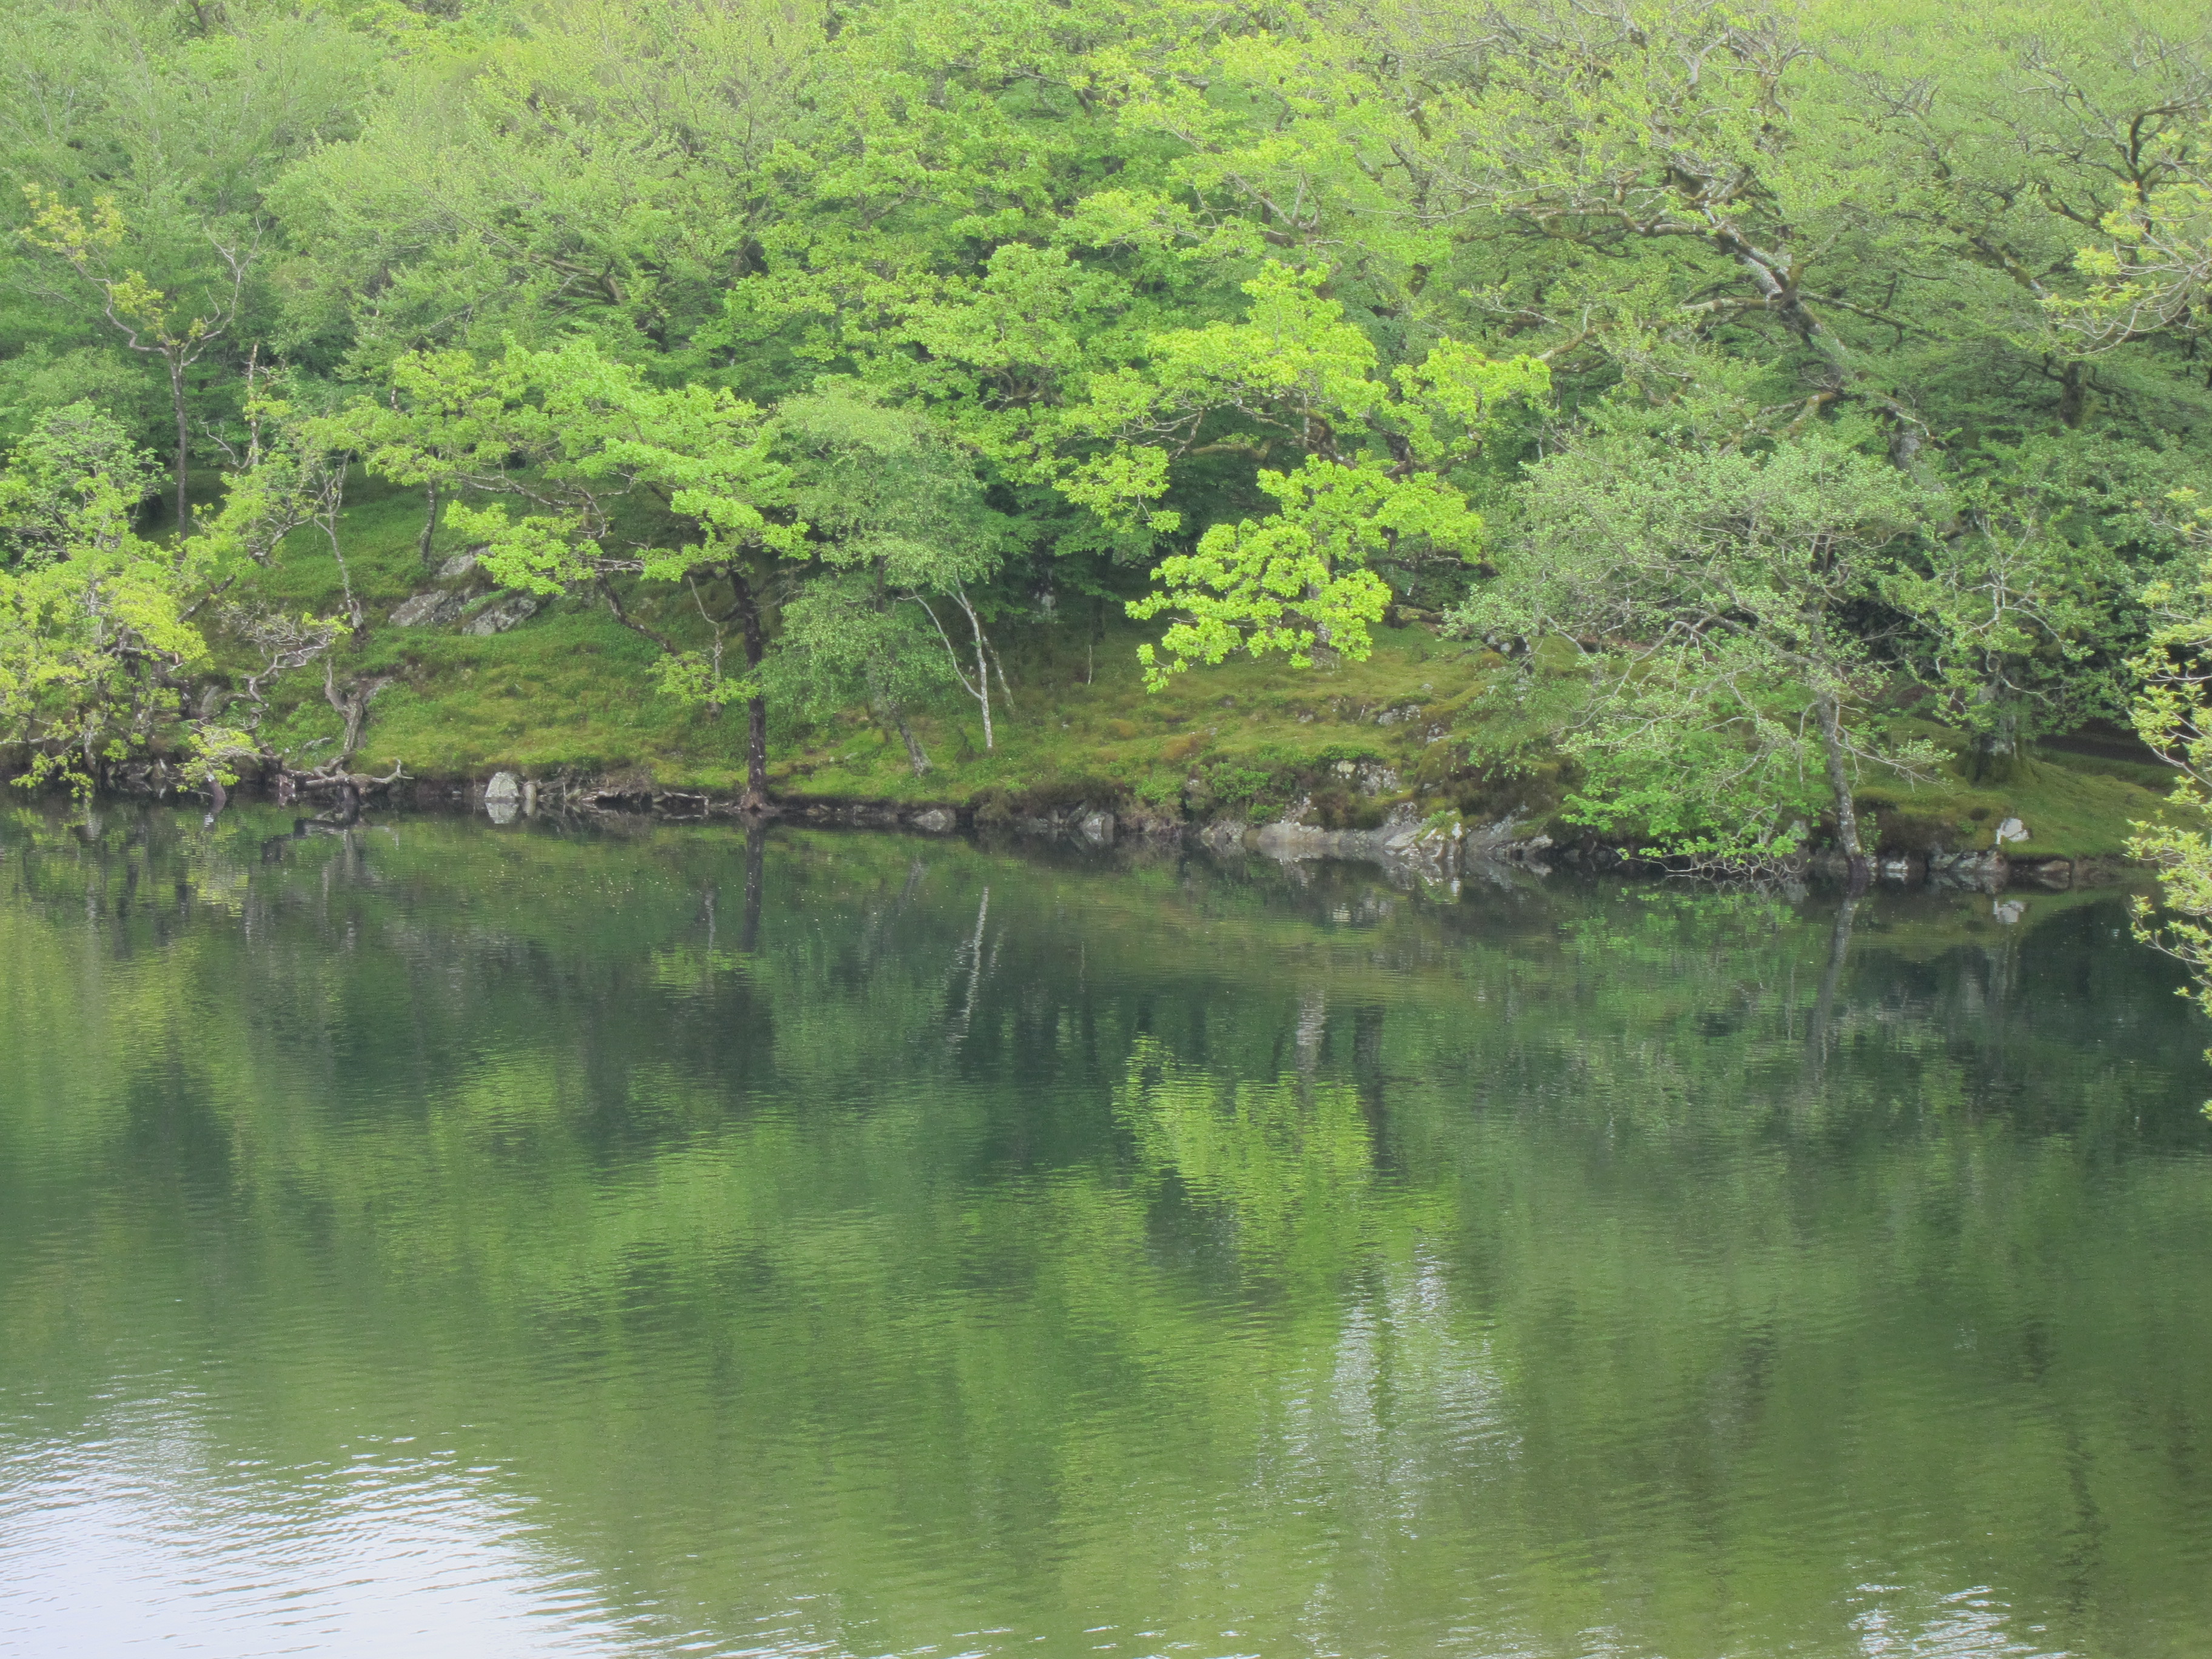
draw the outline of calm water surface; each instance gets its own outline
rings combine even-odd
[[[2144,1659],[2212,1653],[2212,1150],[2203,1031],[2111,897],[1778,899],[1511,881],[1422,896],[1354,869],[1054,864],[921,840],[664,828],[623,837],[425,819],[294,840],[276,816],[109,813],[94,830],[15,809],[0,818],[0,1650],[386,1655],[2030,1656]]]

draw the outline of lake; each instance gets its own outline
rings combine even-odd
[[[1137,852],[1086,859],[896,836],[672,825],[600,831],[424,817],[295,837],[288,815],[104,808],[90,823],[15,805],[0,823],[0,1649],[19,1654],[618,1655],[1768,1656],[2203,1656],[2212,1632],[2212,1147],[2205,1029],[2112,894],[1791,896],[1504,875],[1450,890],[1400,890],[1375,870]]]

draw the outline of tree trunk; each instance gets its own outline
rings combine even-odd
[[[325,699],[343,720],[343,728],[337,760],[340,766],[349,765],[361,739],[369,702],[397,677],[390,674],[353,680],[342,693],[337,687],[333,672],[326,660],[325,666]]]
[[[441,504],[438,483],[434,480],[428,484],[426,491],[427,506],[426,519],[418,540],[418,556],[421,562],[427,571],[432,556],[434,538]]]
[[[2090,398],[2084,365],[2079,361],[2070,361],[2065,366],[2061,377],[2061,397],[2057,411],[2063,423],[2069,429],[2079,428],[2088,411]]]
[[[914,775],[919,778],[932,770],[932,763],[915,734],[902,709],[894,705],[890,711],[896,727],[906,747]]]
[[[2017,781],[2027,769],[2020,748],[2018,708],[2014,704],[2001,702],[1995,718],[1977,741],[1970,764],[1971,781],[1977,783],[2008,783]]]
[[[987,752],[991,751],[994,745],[988,685],[989,666],[987,658],[985,636],[977,615],[963,590],[956,586],[955,598],[969,621],[974,638],[976,671],[975,694],[979,703]]]
[[[1839,705],[1833,694],[1821,694],[1814,706],[1823,739],[1826,775],[1834,802],[1838,846],[1846,861],[1850,892],[1864,891],[1871,875],[1868,856],[1862,844],[1844,744]]]
[[[994,747],[988,687],[988,669],[985,662],[980,627],[970,611],[971,625],[975,625],[977,647],[976,653],[980,708],[987,753]]]
[[[744,811],[763,811],[769,807],[766,763],[767,715],[765,696],[757,691],[747,701],[747,782],[738,805]],[[744,573],[733,568],[731,572],[748,672],[757,671],[764,657],[764,632],[757,598]]]
[[[189,425],[182,362],[173,357],[168,361],[176,431],[176,453],[174,466],[175,504],[178,535],[180,539],[190,532],[191,520],[188,490]]]

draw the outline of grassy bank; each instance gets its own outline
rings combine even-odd
[[[914,721],[933,766],[917,778],[898,738],[858,713],[810,726],[772,721],[771,784],[785,795],[977,805],[986,815],[1091,802],[1152,819],[1267,818],[1304,799],[1328,827],[1364,827],[1398,804],[1492,819],[1519,808],[1540,825],[1559,804],[1559,769],[1541,760],[1520,776],[1486,775],[1468,763],[1469,740],[1487,713],[1480,696],[1499,660],[1415,625],[1381,629],[1371,659],[1308,670],[1244,660],[1188,674],[1158,694],[1145,690],[1134,654],[1146,633],[1086,599],[1060,606],[1056,618],[1007,619],[999,629],[1014,695],[986,752],[974,707],[942,706]],[[420,550],[421,497],[373,487],[357,490],[342,538],[349,578],[373,622],[364,639],[338,653],[337,675],[393,677],[373,702],[359,760],[378,772],[398,762],[423,778],[482,777],[496,769],[626,776],[664,788],[728,791],[743,782],[743,716],[707,717],[659,694],[652,679],[656,650],[589,600],[559,600],[508,631],[480,636],[463,630],[493,598],[481,595],[459,620],[435,626],[396,627],[389,615],[410,596],[438,586],[435,570],[456,550],[442,537],[426,565]],[[1862,797],[1890,848],[1986,846],[2007,817],[2023,820],[2037,856],[2116,855],[2134,823],[2160,812],[2164,781],[2145,759],[2045,747],[2003,784],[1972,785],[1957,764],[1926,782],[1869,775]],[[307,764],[329,752],[341,726],[316,678],[300,675],[278,695],[266,735]],[[264,597],[301,610],[335,611],[342,601],[338,569],[325,544],[302,535],[261,579]],[[684,625],[681,595],[641,593],[641,608],[667,629]],[[1963,751],[1964,740],[1930,726],[1925,733]]]

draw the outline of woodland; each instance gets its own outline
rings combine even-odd
[[[2191,3],[1428,0],[5,0],[0,6],[0,746],[25,785],[221,792],[253,777],[313,793],[495,764],[687,767],[759,810],[866,746],[877,787],[954,800],[1055,776],[1101,777],[1167,817],[1281,805],[1345,745],[1233,757],[1190,716],[1261,685],[1293,738],[1340,684],[1393,662],[1449,713],[1403,789],[1415,808],[1478,811],[1519,792],[1568,829],[1711,865],[1765,867],[1826,847],[1858,878],[1914,789],[2024,790],[2067,733],[2133,729],[2180,792],[2165,816],[2120,814],[2187,915],[2212,914],[2199,781],[2212,765],[2202,668],[2212,616],[2212,23]],[[393,619],[436,611],[441,580],[489,620],[440,634]],[[1073,700],[1120,674],[1128,717],[1081,729]],[[499,732],[439,759],[496,693]]]

